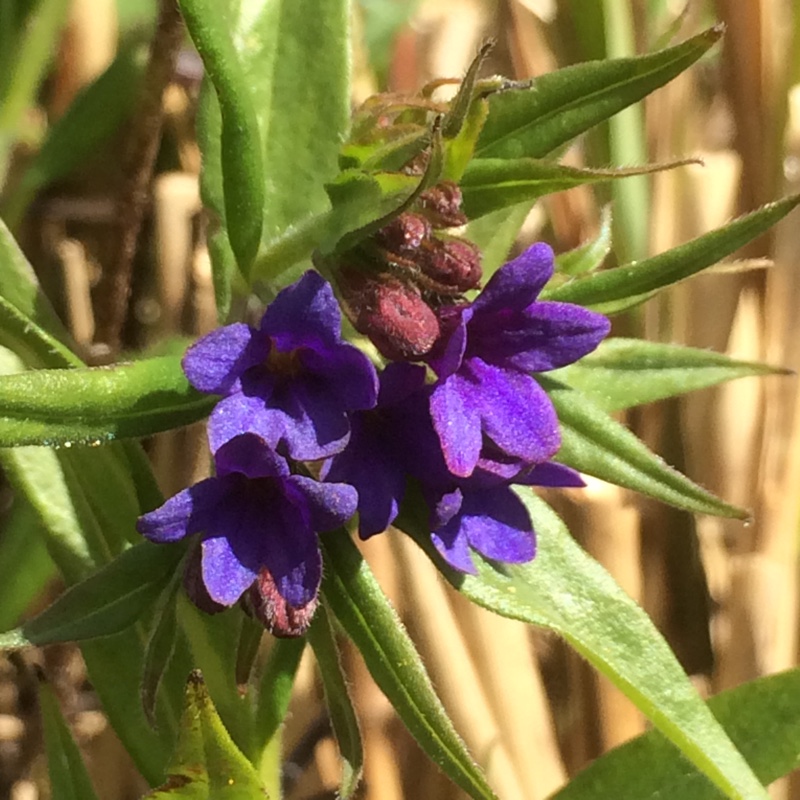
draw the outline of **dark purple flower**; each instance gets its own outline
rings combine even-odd
[[[183,359],[183,368],[191,384],[200,391],[226,396],[216,406],[209,421],[209,442],[213,452],[237,435],[248,432],[257,434],[272,447],[297,460],[312,460],[327,457],[344,448],[349,434],[348,411],[374,407],[377,393],[377,377],[373,366],[362,352],[341,339],[341,315],[330,285],[316,272],[308,271],[294,284],[282,290],[267,308],[257,330],[243,323],[234,323],[211,332],[189,348]]]
[[[431,395],[431,413],[448,467],[456,475],[468,477],[476,467],[487,440],[504,455],[534,464],[549,460],[561,446],[558,421],[551,401],[530,373],[551,370],[572,363],[593,350],[607,334],[611,325],[603,315],[572,304],[536,300],[554,270],[553,252],[549,246],[539,242],[498,270],[473,304],[444,307],[439,311],[445,333],[429,360],[440,378]]]
[[[344,523],[356,510],[357,494],[351,486],[335,483],[321,483],[306,477],[290,474],[287,462],[255,434],[242,434],[221,445],[215,452],[216,475],[176,494],[157,509],[140,517],[136,527],[146,538],[161,543],[176,541],[192,534],[201,534],[201,575],[210,601],[229,607],[254,583],[262,570],[268,571],[278,593],[290,606],[299,609],[311,603],[316,597],[321,577],[321,556],[317,540],[317,532],[330,530]]]
[[[527,511],[519,499],[509,488],[509,484],[580,487],[584,485],[579,475],[567,467],[552,463],[533,465],[503,456],[488,446],[481,452],[477,467],[469,478],[459,478],[448,470],[438,437],[432,425],[429,406],[430,386],[425,386],[424,367],[396,362],[388,366],[381,375],[377,408],[353,414],[353,434],[346,448],[325,464],[322,473],[325,479],[347,482],[358,490],[359,534],[363,540],[383,531],[397,518],[409,476],[417,480],[430,511],[428,524],[433,543],[450,565],[464,572],[476,572],[469,550],[476,550],[487,558],[513,563],[523,563],[533,558],[535,553],[533,526]]]

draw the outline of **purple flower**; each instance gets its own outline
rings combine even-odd
[[[504,455],[533,464],[545,462],[561,447],[557,416],[549,398],[530,373],[550,370],[570,364],[593,350],[608,333],[610,326],[606,317],[577,305],[535,300],[555,269],[551,247],[539,242],[497,271],[473,304],[445,307],[439,312],[445,334],[429,360],[440,378],[431,395],[431,413],[449,470],[458,476],[470,476],[476,467],[487,440]]]
[[[349,436],[348,411],[374,407],[377,393],[377,377],[373,366],[362,352],[341,339],[341,315],[330,285],[316,272],[308,271],[294,284],[282,290],[267,308],[257,330],[243,323],[234,323],[211,332],[189,348],[183,359],[183,368],[191,384],[200,391],[226,396],[216,406],[209,421],[209,442],[213,452],[237,435],[248,432],[257,434],[271,447],[297,460],[313,460],[330,456],[343,448]]]
[[[552,463],[532,465],[494,453],[489,446],[480,454],[478,465],[469,478],[460,478],[449,471],[430,414],[430,387],[424,384],[424,367],[396,362],[388,366],[381,375],[381,385],[377,408],[353,414],[353,434],[345,450],[325,463],[322,474],[326,480],[345,481],[358,490],[359,534],[363,540],[383,531],[397,518],[409,476],[417,480],[430,511],[428,523],[432,541],[447,562],[458,570],[475,573],[470,551],[475,550],[487,558],[513,563],[525,563],[535,555],[534,531],[528,512],[517,496],[509,488],[509,484],[580,487],[584,485],[579,475],[567,467]]]
[[[317,540],[317,532],[330,530],[344,523],[356,510],[357,494],[351,486],[335,483],[321,483],[306,477],[290,474],[286,461],[269,448],[263,440],[252,434],[242,434],[221,445],[215,452],[216,475],[176,494],[157,509],[141,517],[136,525],[139,532],[150,540],[161,543],[172,542],[197,533],[201,534],[201,576],[210,600],[223,606],[233,605],[266,569],[276,590],[292,608],[300,609],[316,599],[321,577],[321,556]]]

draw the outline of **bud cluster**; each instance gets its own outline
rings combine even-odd
[[[429,353],[440,335],[439,308],[461,302],[463,293],[479,287],[482,274],[480,251],[471,242],[448,235],[442,231],[466,224],[467,220],[461,208],[461,191],[455,183],[445,181],[421,193],[411,210],[401,213],[374,234],[368,241],[349,253],[347,263],[337,265],[336,277],[348,315],[356,328],[371,339],[379,351],[389,360],[417,360]]]

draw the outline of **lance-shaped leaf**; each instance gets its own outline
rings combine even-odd
[[[562,434],[562,445],[556,456],[557,460],[579,471],[639,492],[688,511],[742,519],[748,519],[748,513],[719,499],[678,472],[649,450],[633,433],[610,417],[585,395],[550,378],[538,377],[556,408]]]
[[[353,796],[360,782],[363,765],[363,751],[358,723],[348,691],[340,660],[339,652],[326,610],[323,606],[318,608],[307,637],[315,655],[324,687],[326,704],[328,708],[341,755],[342,767],[342,777],[339,795],[343,798],[349,798]]]
[[[396,614],[358,550],[348,536],[332,534],[320,539],[327,568],[323,575],[322,594],[328,606],[360,652],[373,678],[394,707],[400,718],[429,757],[459,786],[473,798],[491,798],[495,796],[455,730],[434,690],[418,653]]]
[[[549,376],[581,391],[606,411],[616,411],[716,385],[723,382],[747,376],[777,374],[786,374],[791,371],[755,362],[739,361],[722,354],[707,350],[635,339],[611,338],[601,343],[597,350],[573,364],[550,373]]]
[[[412,535],[451,584],[470,600],[503,616],[545,627],[561,635],[574,649],[619,687],[685,756],[730,798],[753,800],[768,796],[696,691],[651,619],[614,581],[610,575],[580,548],[556,514],[527,488],[518,491],[530,514],[537,537],[537,558],[524,565],[493,564],[472,553],[478,569],[477,576],[455,572],[441,558],[432,543],[424,520],[405,514],[400,526]]]
[[[476,151],[476,157],[514,159],[524,157],[541,158],[588,129],[641,99],[682,72],[702,56],[722,36],[723,26],[716,26],[677,46],[645,56],[583,63],[537,77],[526,88],[514,88],[492,95],[489,99],[489,116],[481,132]]]
[[[63,370],[39,370],[4,376],[0,380],[0,447],[39,444],[50,446],[80,444],[96,445],[118,438],[143,436],[195,422],[210,413],[215,398],[199,393],[191,387],[182,371],[178,357],[166,356],[110,367]]]
[[[563,276],[576,276],[592,272],[601,266],[611,250],[612,240],[612,213],[610,205],[606,205],[602,211],[600,229],[596,238],[571,250],[560,253],[556,256],[555,263],[556,274]]]
[[[725,226],[651,258],[610,270],[590,275],[542,293],[542,299],[555,300],[579,304],[607,314],[617,313],[650,297],[655,291],[685,279],[718,262],[772,227],[800,203],[800,194],[767,205],[737,219]]]
[[[196,671],[190,675],[186,688],[184,709],[180,725],[178,746],[170,764],[166,783],[146,795],[143,800],[253,800],[267,797],[257,773],[248,760],[236,746],[219,718],[200,673]]]
[[[707,704],[760,780],[766,785],[800,767],[800,670],[795,670],[759,679],[712,697]],[[668,741],[657,732],[650,732],[622,745],[596,760],[573,778],[567,786],[553,796],[552,800],[635,800],[659,797],[679,797],[683,800],[719,800],[723,795],[671,747]]]
[[[464,209],[467,216],[473,219],[500,209],[526,201],[532,201],[542,196],[580,186],[651,173],[686,165],[693,162],[689,160],[627,168],[601,169],[578,168],[533,158],[524,158],[509,160],[498,158],[481,158],[470,162],[461,180]]]
[[[181,11],[192,39],[203,60],[206,72],[214,86],[219,103],[221,124],[220,139],[220,165],[224,198],[225,220],[232,249],[236,256],[241,270],[246,274],[259,246],[263,223],[264,194],[262,142],[256,111],[256,103],[240,54],[234,44],[234,35],[240,33],[236,25],[237,20],[231,5],[210,0],[181,0]]]
[[[60,800],[98,800],[95,792],[78,747],[63,717],[55,695],[49,685],[42,681],[39,688],[39,703],[41,711],[51,793]]]
[[[71,587],[43,612],[17,629],[0,634],[0,647],[6,648],[84,640],[110,635],[125,629],[141,618],[156,599],[174,571],[185,549],[181,546],[160,546],[144,542],[127,551],[96,573]]]

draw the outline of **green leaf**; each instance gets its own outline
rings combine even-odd
[[[325,607],[321,605],[317,610],[307,637],[315,655],[324,687],[326,704],[329,711],[334,732],[338,743],[342,761],[342,778],[339,794],[342,798],[349,798],[354,795],[360,782],[363,768],[363,752],[359,726],[348,691],[340,660],[339,652]]]
[[[3,55],[4,59],[9,57],[0,76],[0,184],[4,183],[10,151],[20,133],[24,118],[30,107],[34,105],[36,93],[48,67],[57,49],[57,39],[66,20],[69,7],[68,0],[38,0],[33,3],[26,3],[27,16],[18,30],[15,52]]]
[[[748,519],[748,512],[720,500],[666,464],[627,429],[607,415],[604,411],[583,394],[550,378],[539,376],[539,380],[555,406],[562,432],[562,445],[556,456],[557,460],[579,471],[634,490],[688,511],[742,519]]]
[[[162,589],[156,603],[151,627],[145,648],[140,687],[140,696],[143,710],[150,724],[155,727],[157,723],[156,714],[156,702],[159,688],[165,673],[174,653],[178,632],[176,605],[176,598],[183,576],[183,569],[176,567],[173,572],[172,577]]]
[[[256,99],[233,38],[247,33],[239,28],[239,15],[233,13],[232,4],[215,2],[211,0],[180,0],[181,11],[192,39],[203,61],[206,72],[215,88],[221,114],[220,147],[221,178],[224,189],[225,221],[232,249],[242,272],[246,275],[258,249],[261,238],[265,197],[262,142],[256,110]]]
[[[59,320],[48,299],[39,286],[32,268],[4,223],[0,220],[0,313],[0,343],[23,355],[28,366],[62,367],[80,365],[82,361],[66,346],[69,342],[69,336]]]
[[[80,752],[64,719],[54,692],[47,683],[41,681],[39,687],[39,702],[42,716],[44,740],[51,794],[60,800],[98,800],[91,782]]]
[[[173,800],[178,797],[187,800],[254,800],[267,796],[253,767],[233,742],[218,716],[199,671],[191,674],[187,682],[184,708],[177,750],[172,759],[166,783],[145,796],[144,800]]]
[[[707,704],[760,780],[766,785],[800,767],[800,670],[791,671],[759,679],[712,697]],[[575,776],[567,786],[553,796],[552,800],[604,800],[612,797],[616,800],[644,800],[648,798],[679,797],[683,800],[716,800],[724,796],[687,762],[681,758],[664,738],[655,731],[636,738],[599,758]]]
[[[495,798],[494,794],[454,728],[432,687],[424,665],[400,621],[362,557],[348,535],[341,533],[320,538],[326,567],[323,576],[322,592],[325,602],[360,652],[374,680],[393,705],[400,718],[428,756],[460,787],[473,798]]]
[[[406,515],[401,523],[434,562],[445,578],[468,599],[501,615],[548,628],[562,636],[580,654],[624,692],[677,748],[731,798],[752,800],[768,796],[697,693],[647,614],[614,582],[610,575],[578,546],[562,522],[546,504],[526,488],[517,492],[529,511],[537,537],[536,559],[524,565],[492,564],[473,554],[477,575],[460,574],[445,564],[431,542],[425,519],[416,520]]]
[[[735,360],[725,355],[706,350],[634,339],[613,338],[605,340],[595,351],[570,366],[551,372],[550,376],[589,396],[595,404],[607,411],[616,411],[716,385],[729,380],[753,375],[786,374],[790,371],[759,363]]]
[[[170,547],[143,542],[124,553],[99,571],[71,587],[43,612],[20,627],[0,635],[0,647],[5,648],[48,644],[97,638],[119,632],[136,622],[154,602],[169,579],[185,549],[180,546]]]
[[[556,274],[566,276],[576,276],[592,272],[600,267],[611,250],[612,240],[612,215],[611,206],[607,205],[603,208],[601,217],[600,230],[596,238],[572,250],[561,253],[556,256]]]
[[[296,672],[306,644],[305,639],[274,639],[267,663],[261,676],[256,713],[256,721],[255,725],[257,741],[256,749],[261,750],[276,734],[286,715]]]
[[[533,201],[543,196],[579,186],[652,173],[685,165],[689,161],[678,161],[665,164],[653,164],[640,167],[601,169],[578,168],[533,158],[524,158],[509,160],[498,158],[481,158],[470,162],[460,184],[463,194],[464,212],[472,219],[526,201]]]
[[[182,371],[178,357],[166,356],[110,367],[74,369],[40,370],[8,375],[0,379],[0,447],[34,444],[69,447],[75,444],[97,445],[118,438],[143,436],[194,422],[209,414],[216,398],[199,393],[191,387]]]
[[[689,277],[721,260],[769,229],[797,206],[800,202],[800,194],[766,205],[737,219],[725,226],[651,258],[614,269],[591,275],[542,293],[542,299],[576,303],[607,314],[617,313],[648,298],[657,290]]]
[[[476,153],[477,158],[493,158],[514,159],[524,157],[541,158],[588,129],[641,99],[682,72],[701,57],[722,36],[723,26],[716,26],[675,47],[644,56],[582,63],[537,77],[526,88],[514,88],[491,95],[489,99],[490,113],[479,138]]]
[[[48,132],[43,143],[5,203],[2,215],[13,228],[20,219],[29,203],[41,188],[67,175],[96,153],[131,113],[135,104],[147,55],[146,49],[137,41],[122,48],[112,64],[94,81],[82,90]]]
[[[17,624],[30,605],[43,591],[52,578],[56,577],[57,571],[52,559],[47,552],[41,523],[31,506],[23,497],[16,497],[8,515],[4,521],[3,532],[0,538],[0,630],[6,630]]]
[[[201,669],[225,726],[238,747],[249,756],[254,753],[254,729],[252,711],[248,698],[240,693],[236,678],[237,653],[244,614],[237,606],[213,615],[209,615],[199,610],[182,591],[178,596],[178,620],[188,640],[196,665]]]

